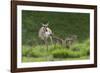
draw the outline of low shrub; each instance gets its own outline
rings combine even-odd
[[[78,43],[74,45],[73,45],[71,49],[74,51],[80,52],[80,56],[89,56],[90,51],[90,47],[88,39],[87,41],[86,41],[82,43]]]
[[[69,55],[68,54],[66,50],[58,49],[59,50],[52,51],[52,53],[53,57],[58,58],[65,58]]]
[[[66,49],[68,50],[64,49],[57,49],[59,50],[52,51],[52,54],[54,58],[79,58],[81,54],[80,52],[76,52],[71,50]]]

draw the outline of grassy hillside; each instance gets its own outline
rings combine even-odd
[[[52,30],[54,34],[55,35],[64,39],[66,37],[71,34],[74,34],[78,36],[78,41],[80,42],[75,45],[79,44],[78,45],[78,48],[81,49],[81,48],[86,49],[87,49],[87,52],[89,52],[89,29],[90,31],[89,26],[89,19],[90,21],[89,16],[91,16],[87,13],[72,13],[56,12],[51,12],[35,11],[29,11],[23,10],[22,13],[22,38],[23,54],[23,62],[26,61],[28,60],[26,59],[32,59],[29,61],[33,60],[31,61],[46,61],[43,57],[39,56],[39,55],[35,57],[32,55],[28,55],[32,57],[26,57],[26,54],[28,54],[33,50],[37,50],[36,53],[40,52],[40,54],[43,53],[41,50],[45,49],[45,47],[43,48],[44,45],[40,46],[38,44],[40,43],[40,39],[38,37],[38,32],[42,25],[42,23],[44,23],[49,22],[49,26]],[[55,55],[54,53],[53,55],[54,51],[61,51],[61,49],[59,50],[55,49],[57,50],[49,51],[44,51],[47,53],[53,54],[50,56],[53,56],[52,60],[56,60],[54,55]],[[63,48],[63,51],[67,52],[65,53],[67,54],[72,52],[72,53],[74,56],[72,48],[71,50],[66,50],[66,48]],[[88,58],[89,56],[89,54],[87,54],[86,56],[85,54],[85,58],[83,54],[82,57],[74,57],[77,59]],[[72,59],[72,57],[66,57],[61,60],[66,59]],[[55,45],[53,45],[53,47],[50,45],[53,49]],[[79,54],[79,50],[78,52],[75,53]],[[88,44],[85,42],[88,41]],[[31,54],[35,54],[34,52]],[[31,49],[31,50],[29,49],[30,47]],[[57,54],[58,56],[59,52]],[[85,43],[85,47],[84,45]],[[61,47],[60,45],[59,47]],[[57,48],[56,46],[55,48]],[[85,50],[84,52],[86,52]],[[45,56],[44,54],[43,56]],[[28,51],[30,52],[27,52]],[[62,57],[62,54],[61,55]]]

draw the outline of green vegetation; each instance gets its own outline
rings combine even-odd
[[[35,11],[29,11],[23,10],[22,13],[22,62],[33,62],[50,61],[67,60],[75,60],[88,59],[89,57],[90,52],[90,48],[89,31],[89,16],[91,16],[87,13],[72,13],[56,12],[51,12]],[[45,23],[48,22],[50,23],[49,26],[52,30],[54,34],[55,35],[62,38],[63,39],[65,39],[68,35],[73,34],[77,35],[78,37],[78,42],[72,45],[71,48],[67,48],[63,47],[62,46],[57,44],[55,45],[51,45],[47,46],[50,47],[47,49],[43,42],[41,45],[41,41],[39,37],[38,39],[38,32],[42,25],[41,24],[41,23]]]
[[[89,57],[89,44],[88,46],[89,42],[90,41],[86,41],[83,43],[78,44],[80,43],[78,43],[73,45],[70,49],[62,47],[63,46],[57,45],[49,45],[48,51],[46,47],[47,46],[40,45],[39,47],[39,45],[34,47],[28,48],[28,49],[24,46],[22,50],[23,57],[22,61],[25,62],[32,62],[39,61],[37,62],[42,61],[50,61],[65,60],[71,60],[84,59],[88,59]]]

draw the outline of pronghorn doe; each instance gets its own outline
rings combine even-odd
[[[53,35],[52,31],[48,26],[49,24],[47,22],[46,24],[42,24],[42,27],[40,29],[38,34],[40,39],[44,41],[47,48],[48,50],[48,39],[50,39],[51,43],[52,44],[53,44],[52,35]]]

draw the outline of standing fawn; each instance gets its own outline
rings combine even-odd
[[[71,48],[72,44],[74,44],[77,40],[78,39],[77,35],[71,35],[65,38],[65,44],[67,45],[64,45],[68,48]]]

